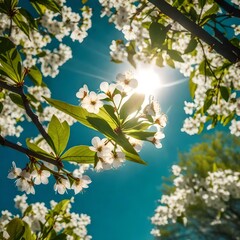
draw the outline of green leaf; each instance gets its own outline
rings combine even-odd
[[[210,20],[212,16],[218,12],[219,8],[218,4],[216,3],[214,3],[211,8],[206,11],[202,16],[202,18],[200,22],[200,24],[201,26],[205,24],[206,22]]]
[[[124,120],[126,120],[128,116],[136,111],[140,110],[145,98],[145,96],[144,94],[134,93],[123,105],[120,110],[120,117]],[[146,80],[147,82],[147,79]]]
[[[198,3],[199,7],[202,8],[203,8],[206,3],[206,0],[199,0]]]
[[[190,94],[192,98],[193,99],[194,99],[196,88],[197,90],[197,84],[192,81],[193,78],[195,74],[195,71],[193,71],[190,76],[189,81],[189,86]]]
[[[53,142],[53,149],[56,155],[58,156],[62,155],[61,154],[65,149],[67,145],[69,139],[70,133],[70,128],[67,122],[65,120],[62,124],[55,115],[53,115],[48,127],[48,133]]]
[[[15,82],[18,83],[22,82],[22,74],[21,59],[20,55],[15,46],[9,39],[4,37],[0,37],[0,46],[1,44],[0,53],[0,74],[1,74],[8,77]]]
[[[175,68],[175,66],[174,62],[171,58],[167,58],[166,61],[166,62],[170,67]]]
[[[168,29],[163,25],[157,22],[152,22],[149,28],[149,35],[151,40],[151,44],[152,48],[158,47],[156,48],[161,48],[166,38]]]
[[[138,121],[140,120],[136,118],[132,118],[134,119],[131,119],[127,121],[123,124],[123,131],[126,132],[129,130],[135,129],[133,130],[139,130],[143,131],[149,128],[151,124],[149,122],[143,121]]]
[[[184,54],[190,53],[191,52],[196,49],[198,42],[194,39],[196,38],[191,38],[191,39],[187,47],[184,52]]]
[[[29,34],[30,32],[29,26],[25,21],[25,19],[21,13],[19,12],[17,12],[12,19],[13,19],[14,23],[19,27],[19,29],[23,31],[30,40]]]
[[[191,7],[189,13],[190,17],[194,22],[198,19],[198,15],[195,9],[193,8],[195,7]]]
[[[18,2],[18,0],[0,0],[0,12],[4,13],[8,15],[9,15],[10,12],[14,11],[17,6]]]
[[[56,13],[61,13],[61,9],[59,5],[54,1],[50,0],[30,0],[31,4],[32,4],[39,14],[41,14],[41,15],[45,13],[46,9],[48,9]]]
[[[13,103],[14,103],[21,108],[25,109],[24,108],[24,105],[22,99],[20,95],[14,93],[10,93],[9,96]]]
[[[30,226],[24,221],[23,221],[25,229],[25,231],[22,237],[22,240],[25,240],[23,239],[28,240],[35,240],[35,237],[32,236],[32,234]]]
[[[162,54],[158,54],[158,55],[156,59],[156,65],[160,67],[163,67],[163,59]]]
[[[212,104],[212,97],[208,98],[207,98],[204,103],[203,109],[204,113],[207,111]]]
[[[23,235],[25,230],[25,226],[24,222],[20,219],[19,218],[15,218],[11,220],[7,225],[7,231],[10,236],[9,240],[19,240],[21,239]]]
[[[26,138],[26,143],[28,148],[33,151],[37,153],[42,155],[43,156],[51,158],[54,160],[55,160],[55,157],[49,153],[39,147],[34,143],[31,143],[29,137],[27,140]]]
[[[147,138],[152,137],[154,136],[156,132],[152,132],[148,131],[145,132],[141,131],[130,131],[126,133],[128,135],[134,138],[141,140],[147,140]]]
[[[41,86],[42,82],[42,75],[40,71],[36,66],[32,66],[29,70],[29,71],[28,75],[31,80],[32,80],[35,85],[40,86]]]
[[[70,202],[70,201],[69,199],[65,199],[61,201],[54,207],[53,211],[52,209],[53,215],[58,215],[63,213],[66,212],[67,209]]]
[[[32,209],[33,208],[32,205],[29,205],[26,209],[23,214],[23,217],[28,215],[28,214],[33,212]]]
[[[175,60],[173,61],[183,62],[184,62],[184,61],[181,56],[181,53],[175,50],[169,50],[167,51],[171,59]]]
[[[30,28],[33,29],[38,30],[38,27],[37,20],[33,18],[33,17],[26,9],[22,8],[20,8],[19,11],[26,20]]]
[[[75,106],[61,101],[48,98],[45,98],[47,102],[51,105],[55,107],[61,111],[66,113],[74,118],[82,124],[90,128],[95,129],[92,125],[88,122],[87,117],[95,117],[100,118],[98,117],[105,119],[108,123],[113,129],[116,128],[116,124],[113,116],[112,118],[109,113],[110,110],[108,108],[108,112],[104,107],[100,109],[99,113],[97,115],[95,114],[90,113],[85,109],[79,106]]]
[[[203,130],[204,128],[204,123],[201,122],[200,125],[198,132],[199,135]]]
[[[131,65],[135,68],[136,68],[136,64],[134,58],[135,53],[136,55],[135,47],[135,43],[134,41],[130,41],[130,43],[126,48],[126,50],[128,54],[127,59]]]
[[[220,88],[220,92],[223,99],[227,102],[229,98],[230,95],[229,92],[228,88],[226,87],[221,86]]]
[[[74,146],[66,151],[61,157],[62,161],[63,160],[80,163],[88,163],[86,164],[94,163],[95,161],[95,156],[96,152],[91,151],[89,148],[89,146]]]
[[[230,122],[232,121],[235,116],[235,114],[233,111],[230,115],[225,118],[223,122],[223,126],[225,126]]]
[[[3,104],[4,103],[0,102],[0,114],[2,112],[3,108]]]
[[[38,1],[32,0],[30,0],[30,2],[35,9],[39,15],[44,15],[44,14],[47,9],[43,4],[38,3]]]
[[[67,239],[67,235],[64,233],[62,233],[53,238],[50,239],[52,240],[66,240]]]
[[[182,6],[185,1],[186,0],[175,0],[173,4],[173,7],[178,7]]]

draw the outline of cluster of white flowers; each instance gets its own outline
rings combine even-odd
[[[4,106],[1,112],[0,121],[0,128],[2,137],[10,136],[14,136],[19,137],[23,129],[19,124],[26,119],[30,121],[30,118],[26,114],[24,109],[20,108],[17,104],[13,103],[9,96],[10,92],[3,90],[1,93],[0,103]],[[50,121],[53,115],[57,116],[62,122],[65,121],[71,126],[77,121],[70,116],[59,110],[55,108],[50,106],[45,106],[42,111],[38,111],[34,112],[38,115],[40,121],[44,123]],[[30,102],[33,107],[37,109],[43,103],[46,105],[46,100],[42,97],[51,98],[51,93],[49,88],[40,86],[32,86],[27,88],[27,91],[30,97]]]
[[[133,58],[144,62],[156,62],[160,53],[161,57],[162,65],[166,66],[171,62],[185,77],[189,77],[194,71],[194,75],[191,80],[196,86],[195,96],[193,102],[185,102],[184,109],[186,113],[195,116],[186,118],[184,122],[182,130],[190,135],[198,133],[207,119],[206,116],[214,117],[216,113],[219,116],[226,116],[233,112],[236,112],[236,106],[235,102],[239,100],[237,96],[231,97],[227,101],[223,100],[213,99],[211,108],[205,113],[200,113],[205,101],[207,95],[207,91],[213,89],[212,82],[216,81],[215,76],[206,76],[198,71],[199,65],[204,59],[204,55],[201,44],[197,44],[193,54],[185,53],[185,51],[189,45],[192,37],[191,33],[186,33],[184,28],[176,22],[171,19],[166,17],[162,18],[162,24],[165,26],[171,26],[171,30],[167,34],[172,41],[172,49],[181,53],[182,62],[171,59],[167,51],[163,49],[157,52],[148,50],[151,46],[151,42],[148,30],[149,23],[156,21],[156,13],[159,18],[158,9],[151,4],[144,1],[140,1],[130,0],[126,1],[122,4],[115,0],[98,0],[103,7],[102,16],[109,16],[109,22],[114,23],[116,28],[124,33],[125,42],[121,40],[113,41],[110,47],[110,54],[113,60],[117,62],[121,62],[127,59],[129,49],[135,48],[129,52],[135,52]],[[223,75],[217,77],[221,83],[221,87],[230,87],[233,83],[236,92],[240,89],[240,82],[238,77],[240,73],[239,62],[225,69]],[[225,63],[225,59],[214,51],[206,44],[202,42],[204,51],[213,70],[217,69]],[[206,2],[203,8],[200,8],[199,2],[196,0],[194,1],[194,10],[203,16],[214,4]],[[240,128],[236,128],[236,120],[232,120],[230,129],[232,134],[240,135]],[[235,35],[239,34],[239,25],[232,25]],[[232,2],[239,6],[240,0],[233,0]],[[173,0],[168,0],[169,4],[173,4]],[[209,125],[208,129],[212,128]]]
[[[39,31],[33,30],[30,31],[29,37],[13,23],[11,27],[11,39],[16,45],[20,45],[24,48],[22,50],[25,55],[24,63],[25,67],[35,66],[37,62],[41,64],[41,71],[44,76],[50,76],[54,78],[59,72],[59,67],[61,66],[72,57],[72,52],[70,47],[64,44],[60,43],[59,47],[52,50],[49,45],[52,41],[53,37],[61,43],[65,36],[69,36],[73,41],[77,40],[81,43],[87,35],[87,31],[91,28],[92,22],[91,24],[92,9],[86,6],[81,9],[81,14],[73,12],[71,8],[64,5],[67,1],[59,1],[61,8],[61,13],[55,13],[50,10],[46,10],[40,21]],[[0,13],[0,35],[3,35],[10,26],[10,22],[9,18],[6,14]]]
[[[12,102],[6,90],[1,92],[3,94],[3,98],[0,98],[0,102],[3,106],[0,117],[0,127],[1,135],[2,137],[9,136],[14,136],[19,137],[23,130],[22,126],[17,125],[24,120],[24,110]]]
[[[45,203],[38,202],[30,205],[27,202],[27,197],[24,193],[22,196],[18,195],[14,198],[15,206],[21,212],[22,220],[28,224],[33,234],[36,234],[39,238],[41,234],[41,226],[48,227],[49,223],[47,221],[47,214],[55,207],[57,203],[52,200],[50,203],[52,209],[48,209],[45,205]],[[58,233],[62,232],[62,231],[67,229],[72,230],[73,234],[67,236],[67,240],[74,240],[74,237],[80,237],[81,239],[90,240],[91,236],[87,235],[87,226],[92,222],[89,216],[85,214],[81,214],[70,212],[71,208],[71,203],[68,203],[66,211],[67,212],[59,213],[52,228]],[[1,212],[0,223],[0,233],[4,233],[3,234],[4,239],[9,239],[9,234],[7,233],[6,226],[12,219],[21,217],[18,215],[14,215],[6,210]],[[32,209],[26,212],[30,207]],[[64,220],[67,219],[67,221]]]
[[[105,101],[109,104],[114,107],[115,115],[118,119],[120,110],[123,105],[135,91],[138,84],[137,80],[134,78],[133,73],[129,71],[130,72],[121,73],[117,75],[116,79],[116,83],[101,82],[100,87],[101,92],[98,94],[92,91],[90,93],[86,84],[75,94],[80,100],[80,105],[88,111],[88,112],[98,114],[99,110],[103,106]],[[97,171],[110,169],[111,167],[118,168],[125,160],[125,155],[120,147],[111,141],[105,138],[101,139],[98,137],[94,137],[92,140],[92,144],[93,146],[89,149],[97,153],[98,161],[95,167]],[[148,137],[146,140],[153,143],[158,149],[162,147],[160,140],[164,138],[165,136],[161,130],[166,126],[167,118],[165,114],[160,111],[160,107],[157,101],[151,99],[147,105],[141,106],[143,111],[139,111],[135,117],[146,116],[150,116],[152,119],[153,125],[157,127],[157,131],[153,137]],[[143,141],[136,139],[132,137],[128,136],[129,141],[138,153],[141,149]]]
[[[26,168],[22,169],[17,167],[16,166],[15,162],[12,162],[12,167],[7,177],[11,179],[16,179],[16,185],[20,191],[24,191],[28,194],[35,194],[35,185],[48,184],[49,180],[48,179],[52,174],[55,176],[56,182],[54,185],[54,190],[60,194],[64,194],[68,189],[74,190],[74,193],[77,194],[85,188],[88,188],[88,186],[91,182],[90,178],[86,175],[81,175],[79,170],[77,173],[79,174],[74,174],[71,179],[73,183],[70,183],[70,179],[64,176],[64,172],[59,171],[54,173],[54,167],[48,164],[42,165],[36,164],[32,162],[28,164]]]
[[[218,212],[224,213],[228,206],[228,201],[231,199],[240,199],[240,172],[228,169],[226,170],[219,170],[215,172],[208,172],[207,178],[199,177],[196,173],[192,178],[188,177],[181,174],[181,167],[174,165],[172,169],[175,176],[173,183],[175,187],[174,191],[169,195],[163,195],[159,201],[162,204],[157,207],[155,211],[155,215],[151,218],[152,224],[154,224],[156,228],[151,232],[154,236],[161,236],[161,226],[169,224],[175,224],[178,218],[183,218],[183,222],[187,225],[187,219],[186,210],[190,207],[200,202],[205,204],[206,208],[210,208],[214,209]],[[221,223],[221,220],[217,214],[216,219],[218,218],[218,222]]]

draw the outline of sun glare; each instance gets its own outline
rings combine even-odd
[[[137,91],[143,93],[147,95],[153,95],[157,89],[158,90],[161,86],[160,77],[154,69],[150,67],[139,67],[136,72],[136,79],[138,80],[138,84]]]

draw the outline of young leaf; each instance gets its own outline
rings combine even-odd
[[[124,120],[132,113],[140,109],[143,103],[145,96],[146,95],[142,94],[134,93],[123,105],[120,110],[120,117]],[[147,79],[146,80],[147,82]]]
[[[175,61],[181,62],[185,62],[184,61],[181,56],[181,53],[175,50],[169,50],[167,51],[170,57],[171,58]]]
[[[204,103],[203,109],[204,113],[207,111],[212,104],[212,97],[208,98],[207,98]]]
[[[23,233],[24,235],[25,228],[24,223],[21,219],[17,218],[15,218],[11,220],[7,225],[7,231],[10,236],[9,240],[18,240],[22,239]]]
[[[66,199],[65,199],[61,201],[54,207],[53,211],[52,209],[53,215],[59,215],[60,213],[64,213],[67,209],[68,206],[70,202],[70,200]]]
[[[35,85],[40,86],[41,86],[42,82],[42,75],[40,71],[36,66],[32,66],[29,71],[28,75],[31,80],[32,80]]]
[[[206,0],[199,0],[198,3],[199,7],[202,8],[203,8],[206,3]]]
[[[4,107],[2,102],[0,102],[0,114],[2,112],[3,108]]]
[[[14,22],[19,28],[20,29],[24,32],[29,39],[30,39],[29,35],[30,31],[29,26],[25,21],[25,19],[21,13],[19,12],[18,12],[14,15],[13,20]]]
[[[55,159],[55,157],[49,153],[39,147],[35,144],[30,142],[30,141],[29,137],[27,140],[26,138],[26,143],[28,148],[33,151],[37,153],[43,155],[41,156],[45,156],[53,159],[54,161]]]
[[[156,48],[161,48],[165,40],[167,35],[167,31],[168,31],[165,26],[157,22],[152,22],[149,28],[149,35],[151,40],[151,44],[152,48],[158,47]]]
[[[61,11],[60,7],[55,1],[49,0],[30,0],[30,1],[34,6],[39,13],[42,14],[44,13],[46,9],[48,9],[54,12],[55,13],[61,13]]]
[[[196,38],[191,38],[191,39],[187,47],[184,52],[184,54],[190,53],[191,52],[196,49],[198,42],[194,39]]]
[[[10,93],[9,96],[13,103],[14,103],[21,108],[25,109],[24,108],[24,105],[22,99],[20,95],[14,93]]]
[[[61,154],[65,149],[67,145],[69,139],[70,133],[70,128],[67,122],[65,120],[62,124],[55,115],[53,115],[48,127],[48,133],[53,142],[53,150],[54,150],[56,155],[58,156],[62,155]]]
[[[131,65],[135,68],[136,68],[136,64],[134,58],[135,53],[136,55],[135,46],[135,42],[131,41],[130,43],[126,48],[128,54],[127,59]]]
[[[47,9],[43,4],[41,4],[34,0],[30,0],[30,2],[35,9],[39,15],[43,15]]]
[[[22,237],[22,239],[31,240],[35,240],[35,237],[32,236],[32,234],[30,226],[24,221],[23,221],[25,229],[24,233]]]
[[[220,88],[220,92],[223,99],[227,102],[229,98],[230,95],[229,94],[228,88],[226,87],[221,86]]]
[[[145,140],[150,137],[153,137],[156,132],[152,132],[148,131],[149,132],[137,131],[130,131],[126,133],[128,135],[134,138],[141,140]]]
[[[68,239],[67,236],[69,236],[64,233],[62,233],[58,235],[53,238],[50,239],[53,240],[67,240]]]
[[[193,71],[190,76],[189,81],[189,86],[190,94],[192,98],[193,100],[194,98],[195,92],[197,88],[197,84],[192,81],[193,77],[195,73],[195,71]]]
[[[19,11],[25,18],[26,19],[28,24],[31,29],[39,30],[38,29],[38,27],[37,20],[33,18],[33,17],[26,9],[22,8],[20,8]]]
[[[0,74],[1,74],[8,77],[15,82],[18,83],[22,82],[22,74],[21,59],[20,55],[15,46],[9,39],[4,37],[0,37],[0,46],[1,44],[0,53]]]
[[[211,16],[217,13],[219,9],[219,7],[217,3],[214,3],[211,8],[208,9],[202,16],[202,18],[200,24],[201,26],[205,24],[205,23],[211,19]]]
[[[61,157],[62,161],[63,160],[80,163],[94,163],[95,159],[95,155],[96,153],[90,150],[89,147],[90,146],[74,146],[66,151]]]
[[[163,67],[163,59],[162,54],[158,54],[158,55],[156,59],[156,65],[160,67]]]

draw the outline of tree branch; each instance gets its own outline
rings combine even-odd
[[[236,17],[240,18],[240,10],[231,5],[225,1],[223,0],[214,0],[218,5],[231,15],[235,17]]]
[[[1,87],[15,93],[20,95],[22,99],[23,103],[25,109],[27,114],[35,125],[41,134],[44,138],[50,145],[50,146],[52,145],[52,141],[50,137],[45,130],[39,120],[37,116],[32,110],[29,104],[29,102],[26,96],[23,91],[23,87],[22,86],[18,87],[16,87],[12,85],[8,85],[6,82],[2,81],[4,79],[0,78],[0,87]]]
[[[213,37],[206,31],[194,22],[192,21],[179,11],[177,8],[173,7],[164,0],[149,0],[152,4],[156,6],[160,11],[181,25],[186,29],[209,45],[218,53],[233,63],[239,61],[240,57],[240,55],[234,53],[225,47],[224,44],[220,43],[218,40]]]
[[[60,166],[59,162],[50,158],[37,153],[29,149],[23,147],[17,144],[11,142],[4,138],[0,135],[0,145],[8,147],[25,154],[29,156],[31,156],[37,158],[54,165],[56,166]]]

